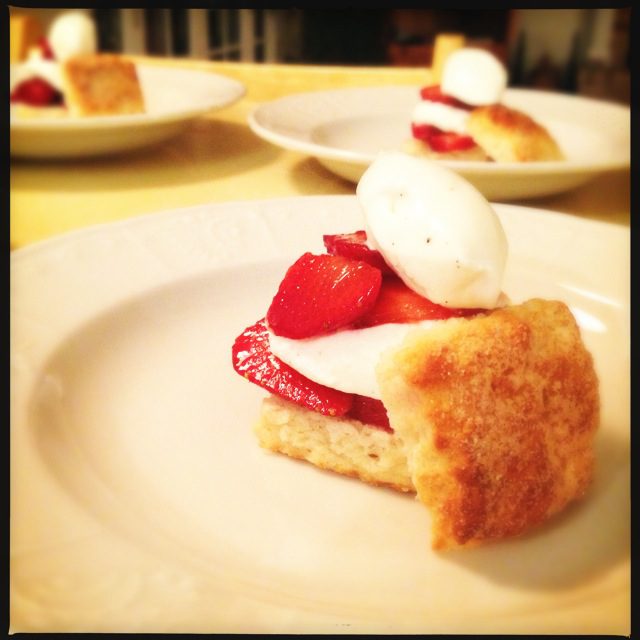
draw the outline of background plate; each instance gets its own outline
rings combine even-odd
[[[565,299],[578,318],[601,380],[602,423],[597,441],[598,477],[588,498],[529,536],[492,546],[444,554],[431,552],[428,541],[429,513],[410,496],[372,487],[260,449],[251,431],[264,393],[233,372],[230,355],[232,340],[264,313],[287,266],[304,251],[321,251],[323,233],[345,232],[363,227],[355,196],[333,196],[210,205],[156,214],[76,232],[14,252],[11,259],[11,631],[353,633],[629,633],[629,229],[505,204],[496,206],[511,244],[505,291],[516,301],[535,295]]]
[[[192,119],[209,111],[227,106],[241,98],[245,92],[245,86],[236,80],[216,74],[190,70],[157,67],[148,65],[136,65],[145,101],[146,113],[140,114],[75,118],[24,118],[12,113],[10,142],[11,156],[37,158],[71,158],[102,155],[132,150],[162,141],[182,131]]]
[[[249,116],[250,127],[259,136],[277,145],[314,156],[328,169],[349,180],[357,182],[378,151],[399,148],[410,135],[410,120],[412,111],[419,98],[419,86],[386,86],[369,88],[354,88],[298,94],[260,105]],[[527,113],[548,128],[568,157],[564,162],[491,163],[476,161],[441,161],[447,166],[457,171],[476,186],[488,199],[497,200],[537,197],[562,192],[581,185],[602,171],[629,166],[630,159],[630,110],[620,105],[557,93],[509,88],[504,95],[504,103]]]

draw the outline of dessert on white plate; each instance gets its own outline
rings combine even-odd
[[[562,152],[548,130],[525,113],[507,106],[501,102],[508,82],[507,71],[499,60],[489,52],[478,48],[460,48],[449,55],[444,64],[440,84],[423,87],[420,91],[420,100],[414,107],[411,117],[412,138],[405,143],[405,151],[432,158],[507,162],[563,160]]]
[[[141,113],[145,111],[144,100],[135,65],[124,56],[97,53],[97,38],[95,24],[85,12],[71,11],[62,14],[53,21],[46,37],[35,47],[30,50],[26,60],[12,67],[10,77],[10,98],[12,111],[21,117],[61,117]]]
[[[507,240],[495,212],[479,192],[457,174],[430,161],[399,152],[382,153],[363,176],[356,191],[363,210],[363,228],[348,234],[323,236],[327,254],[305,253],[288,269],[264,317],[244,330],[232,347],[233,366],[239,374],[268,391],[255,431],[264,448],[308,461],[322,468],[415,494],[432,515],[432,547],[439,550],[480,544],[526,533],[586,493],[594,470],[593,442],[599,419],[598,382],[590,353],[586,350],[573,315],[563,302],[537,299],[511,305],[501,286],[507,255]]]

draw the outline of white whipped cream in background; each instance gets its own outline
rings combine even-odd
[[[363,175],[357,187],[357,194],[364,213],[368,241],[381,252],[387,262],[402,280],[417,293],[440,305],[452,308],[494,308],[499,302],[507,254],[507,239],[498,217],[482,194],[461,176],[435,162],[399,152],[386,152],[380,154]]]
[[[48,60],[44,58],[40,49],[35,48],[30,51],[27,60],[11,69],[10,80],[10,92],[14,89],[17,84],[35,77],[41,78],[45,80],[58,91],[63,92],[63,84],[62,75],[59,63],[75,55],[92,54],[97,51],[97,37],[95,25],[92,20],[85,12],[71,11],[62,14],[53,21],[46,37],[56,59]]]
[[[426,100],[421,100],[415,105],[411,119],[413,123],[418,125],[425,124],[434,126],[444,131],[462,134],[466,134],[467,130],[466,123],[469,115],[467,111],[442,103]]]
[[[293,339],[277,336],[269,330],[269,341],[271,350],[276,356],[302,374],[316,382],[341,391],[381,399],[380,393],[375,373],[375,369],[382,353],[388,348],[399,347],[408,333],[417,327],[428,328],[441,321],[426,320],[418,323],[392,324],[385,324],[354,330],[344,330],[331,334],[304,339]]]
[[[10,92],[20,83],[26,80],[36,77],[42,78],[57,90],[62,92],[63,88],[62,76],[59,64],[55,61],[43,59],[40,50],[34,50],[29,53],[27,60],[11,69],[10,78]]]
[[[443,68],[441,84],[441,91],[445,94],[456,98],[472,106],[480,106],[499,103],[507,84],[507,71],[500,61],[488,51],[476,48],[463,48],[453,52],[446,60]]]
[[[97,51],[97,37],[95,25],[91,17],[84,12],[78,11],[71,11],[63,13],[53,21],[48,32],[47,39],[58,62],[63,62],[67,59],[76,55],[93,54]]]

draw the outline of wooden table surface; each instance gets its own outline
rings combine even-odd
[[[301,153],[282,149],[260,139],[248,128],[247,117],[258,104],[294,93],[335,88],[395,84],[427,84],[430,76],[427,69],[382,67],[378,68],[284,65],[140,58],[140,62],[212,71],[241,81],[246,87],[246,95],[234,104],[195,120],[181,135],[154,147],[118,156],[62,162],[12,159],[10,183],[10,240],[12,250],[78,228],[169,209],[211,202],[308,195],[354,194],[356,185],[331,173],[312,158]],[[580,188],[567,193],[516,203],[629,226],[630,208],[630,174],[629,170],[605,173]]]

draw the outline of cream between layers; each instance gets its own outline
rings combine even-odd
[[[306,339],[293,339],[281,337],[269,331],[269,342],[271,351],[281,360],[313,381],[341,391],[381,399],[375,368],[383,352],[390,348],[400,346],[409,332],[418,327],[428,329],[441,321],[426,321],[416,323],[398,324],[386,324],[360,329],[339,331],[335,333]]]
[[[442,131],[453,132],[460,134],[467,134],[467,127],[468,111],[441,103],[428,100],[421,100],[416,104],[412,113],[412,123],[419,125],[427,124],[436,127]]]

